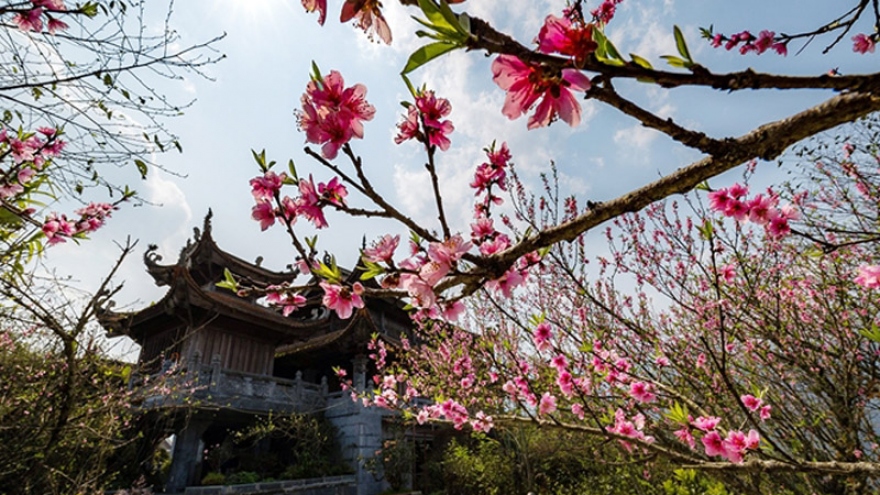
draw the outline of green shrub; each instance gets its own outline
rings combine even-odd
[[[261,477],[258,473],[250,471],[243,471],[230,474],[226,478],[226,483],[231,485],[232,484],[245,484],[256,483],[260,481]]]
[[[206,475],[205,475],[201,481],[201,485],[205,486],[212,485],[222,485],[226,483],[226,477],[222,473],[216,472],[210,472]]]

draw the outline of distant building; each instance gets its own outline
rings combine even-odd
[[[365,387],[369,369],[366,345],[374,333],[394,347],[411,328],[409,317],[397,301],[371,299],[348,320],[341,320],[320,305],[322,290],[307,294],[308,305],[287,317],[258,303],[258,298],[243,298],[216,286],[228,269],[243,284],[262,288],[291,281],[296,273],[271,271],[222,251],[212,239],[210,211],[201,232],[195,228],[195,237],[182,250],[176,263],[164,265],[152,245],[144,257],[147,270],[159,286],[168,286],[168,292],[155,304],[135,312],[102,311],[98,319],[111,336],[129,336],[141,346],[137,384],[148,376],[163,376],[182,388],[171,393],[143,397],[139,407],[145,410],[172,412],[177,419],[171,433],[176,435],[166,492],[178,492],[199,482],[203,475],[201,463],[204,447],[220,441],[229,429],[251,422],[255,416],[283,413],[322,413],[338,430],[342,457],[356,471],[358,495],[374,495],[385,487],[364,466],[364,460],[376,455],[388,433],[384,431],[394,413],[376,408],[364,408],[343,391],[331,368],[343,367],[360,391]],[[359,274],[347,273],[352,283]]]

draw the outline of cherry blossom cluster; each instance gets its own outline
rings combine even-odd
[[[723,45],[725,49],[729,51],[738,47],[739,52],[744,55],[750,53],[762,54],[768,50],[772,50],[783,56],[787,55],[787,45],[788,41],[780,41],[776,36],[775,32],[763,29],[757,37],[747,30],[739,33],[733,34],[728,37],[718,32],[709,38],[712,46],[717,48]]]
[[[55,128],[41,127],[36,134],[21,134],[11,137],[6,129],[0,130],[0,161],[8,156],[12,157],[12,166],[5,170],[0,167],[0,199],[9,199],[24,192],[25,188],[46,165],[49,160],[57,156],[65,146],[66,142],[58,138],[59,133]]]
[[[302,178],[295,180],[289,179],[286,173],[277,174],[268,169],[263,175],[251,179],[252,194],[256,202],[252,209],[252,218],[260,223],[261,230],[265,230],[274,225],[276,218],[280,216],[289,224],[293,224],[299,216],[309,221],[317,228],[323,228],[328,226],[323,210],[324,207],[330,205],[341,207],[345,207],[345,198],[349,192],[336,176],[327,183],[320,182],[316,185],[311,175],[308,179]],[[281,197],[280,192],[281,187],[288,182],[295,183],[298,189],[299,196],[292,198],[288,196]]]
[[[105,221],[117,207],[108,203],[91,203],[87,206],[74,212],[80,217],[74,220],[68,219],[64,214],[52,213],[47,215],[42,226],[42,231],[50,245],[66,242],[66,238],[71,238],[79,234],[84,235],[93,232],[102,227]]]
[[[497,230],[491,217],[491,206],[503,204],[503,198],[492,193],[495,187],[503,191],[507,189],[507,170],[510,165],[511,155],[506,143],[502,143],[496,151],[494,142],[489,148],[485,149],[488,161],[478,165],[471,186],[475,191],[474,223],[471,224],[471,239],[484,257],[500,253],[512,245],[509,236]],[[525,281],[529,268],[540,263],[541,257],[534,251],[521,258],[499,278],[488,282],[486,287],[503,293],[506,297],[510,297],[511,291]]]
[[[694,418],[689,416],[687,425],[674,432],[675,436],[694,450],[696,443],[694,434],[698,435],[707,456],[713,457],[720,456],[733,463],[742,463],[747,452],[758,450],[760,442],[760,435],[753,429],[746,434],[738,430],[729,430],[725,438],[716,428],[720,422],[720,418],[710,416]]]
[[[592,16],[599,22],[606,24],[612,20],[615,14],[617,5],[621,3],[624,0],[604,0],[599,6],[591,11]]]
[[[421,310],[415,317],[436,317],[441,314],[448,319],[456,319],[463,309],[461,302],[445,303],[439,308],[435,287],[455,268],[461,257],[471,249],[472,244],[464,240],[460,234],[456,234],[442,242],[430,242],[426,248],[420,243],[410,242],[410,257],[398,263],[399,271],[382,278],[382,285],[387,288],[397,288],[405,290],[409,296],[413,306]],[[373,254],[395,249],[399,239],[384,237],[373,247],[374,251],[365,251],[364,256],[368,261],[377,262],[384,261],[386,257]]]
[[[447,99],[436,97],[433,91],[427,90],[417,90],[415,97],[415,104],[406,103],[407,113],[403,121],[398,124],[398,134],[394,139],[395,143],[399,144],[407,140],[414,139],[428,146],[435,146],[444,151],[448,150],[451,143],[448,136],[455,128],[450,120],[441,120],[451,112],[451,105]]]
[[[626,414],[623,410],[618,408],[615,412],[614,420],[614,424],[606,427],[606,431],[618,435],[631,438],[646,443],[654,443],[655,440],[653,436],[645,435],[644,431],[645,423],[645,417],[642,413],[638,413],[633,416],[631,420],[627,419]],[[620,440],[621,445],[628,451],[632,451],[632,445],[628,442],[624,440]]]
[[[307,301],[305,297],[298,293],[288,290],[289,287],[286,283],[281,285],[271,285],[267,287],[267,292],[265,298],[265,302],[270,305],[281,308],[283,316],[288,316],[296,310],[305,306]]]
[[[548,126],[558,118],[575,128],[581,121],[581,108],[572,91],[587,92],[591,87],[591,80],[576,69],[553,70],[540,65],[525,62],[512,55],[500,55],[492,63],[493,81],[507,93],[502,113],[512,120],[528,113],[537,101],[535,112],[528,120],[528,129]],[[536,40],[539,52],[549,54],[557,53],[573,58],[576,64],[584,61],[598,46],[592,37],[595,26],[580,19],[575,10],[570,10],[563,17],[547,16]],[[618,2],[605,2],[612,6]]]
[[[333,159],[337,156],[339,149],[353,138],[363,139],[363,121],[373,120],[375,108],[366,101],[366,87],[361,84],[346,88],[341,74],[337,71],[332,71],[327,75],[314,74],[301,99],[302,111],[297,113],[299,127],[306,135],[307,142],[322,145],[322,154],[325,158]]]
[[[474,214],[477,222],[472,225],[472,238],[476,245],[481,246],[485,243],[494,243],[499,237],[493,226],[492,221],[489,217],[491,213],[491,206],[501,204],[504,200],[499,196],[493,194],[493,187],[506,192],[507,171],[512,157],[505,141],[496,151],[494,143],[485,150],[488,160],[477,166],[473,181],[469,184],[475,191],[477,198]],[[492,252],[498,252],[509,246],[509,240],[505,235],[499,243],[504,243],[505,238],[508,244],[504,247],[490,248]]]
[[[790,233],[789,221],[798,218],[798,214],[792,205],[785,205],[778,208],[779,196],[769,188],[766,195],[758,194],[750,200],[744,199],[748,192],[748,188],[739,184],[734,184],[733,186],[714,191],[709,193],[710,209],[741,222],[750,221],[763,226],[770,237],[776,239],[782,238]]]
[[[29,0],[33,7],[29,9],[22,10],[15,14],[12,20],[15,25],[21,30],[25,32],[33,31],[36,32],[42,32],[45,24],[46,30],[51,34],[55,34],[56,31],[62,31],[70,28],[67,24],[53,16],[52,13],[64,12],[67,10],[63,0]]]

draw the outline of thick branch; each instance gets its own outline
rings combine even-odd
[[[468,42],[468,49],[483,50],[487,52],[514,55],[524,61],[559,68],[578,68],[590,72],[601,73],[607,78],[620,78],[648,80],[667,88],[686,86],[707,86],[718,90],[731,91],[750,89],[830,89],[880,93],[880,73],[861,75],[833,76],[826,74],[818,76],[789,76],[760,73],[747,69],[743,71],[720,74],[716,74],[699,65],[694,65],[689,72],[672,72],[645,68],[631,62],[623,66],[614,66],[602,63],[592,57],[578,67],[568,58],[541,54],[523,45],[509,36],[496,30],[486,22],[471,16],[472,37]]]
[[[733,168],[753,158],[775,159],[788,147],[803,139],[841,124],[852,121],[880,109],[880,95],[862,93],[849,93],[832,98],[821,104],[786,119],[764,125],[741,137],[729,140],[726,153],[707,157],[660,179],[612,200],[598,204],[576,218],[557,226],[549,228],[501,253],[487,258],[473,274],[481,272],[490,279],[498,278],[518,259],[529,252],[564,241],[571,241],[588,230],[623,214],[637,211],[654,202],[675,194],[681,194],[689,191],[702,182]],[[469,286],[466,291],[472,293],[477,287]]]

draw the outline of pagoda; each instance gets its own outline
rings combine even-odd
[[[321,306],[321,290],[306,292],[307,305],[286,316],[262,303],[258,297],[243,297],[217,286],[227,269],[242,285],[261,289],[290,282],[299,274],[294,270],[272,271],[221,250],[213,239],[210,210],[201,229],[194,228],[194,236],[181,251],[175,264],[164,264],[154,245],[143,255],[146,269],[157,285],[169,288],[160,300],[133,313],[103,309],[98,318],[110,337],[127,336],[139,344],[138,373],[132,380],[134,386],[162,381],[175,385],[140,395],[138,406],[146,413],[170,413],[174,420],[168,432],[175,437],[166,492],[181,492],[188,486],[198,484],[202,474],[202,455],[206,446],[216,443],[232,428],[247,424],[258,416],[290,413],[323,414],[337,429],[343,458],[356,472],[357,495],[378,494],[384,487],[362,464],[382,448],[383,426],[391,412],[360,406],[343,390],[332,368],[344,368],[358,390],[364,390],[368,371],[367,344],[374,333],[393,347],[411,330],[411,321],[398,300],[368,299],[365,308],[356,311],[350,319],[342,320]],[[356,271],[343,272],[351,284],[361,275]],[[160,387],[141,387],[145,390],[156,390]]]

